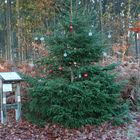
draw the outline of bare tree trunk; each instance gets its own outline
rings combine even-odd
[[[6,9],[7,10],[6,13],[6,20],[7,34],[7,38],[6,41],[7,39],[6,52],[6,59],[10,61],[13,61],[12,54],[12,41],[11,26],[11,0],[7,0],[7,4]]]
[[[101,40],[103,46],[103,16],[102,5],[102,1],[100,0],[99,2],[100,14],[100,23],[101,35]]]
[[[126,33],[127,35],[128,36],[129,29],[128,31],[129,27],[131,18],[131,4],[132,0],[128,0],[128,9],[127,14],[126,25],[126,29],[124,29],[128,32]],[[128,44],[128,37],[126,41]]]
[[[16,0],[16,4],[17,18],[17,35],[18,43],[17,41],[18,46],[17,44],[18,47],[18,50],[22,49],[21,48],[21,21],[19,7],[19,0]],[[19,51],[18,54],[18,60],[22,61],[22,51]]]

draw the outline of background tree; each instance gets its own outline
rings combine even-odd
[[[64,7],[69,2],[62,0],[58,1],[50,0],[49,1],[43,0],[37,1],[29,0],[31,1],[23,0],[19,1],[19,12],[17,12],[18,6],[18,1],[12,1],[11,9],[11,18],[12,24],[11,22],[12,32],[12,51],[17,56],[16,61],[20,56],[19,60],[25,60],[29,58],[33,52],[31,45],[31,43],[34,39],[36,37],[40,38],[42,36],[46,38],[50,33],[54,31],[55,27],[63,17],[65,17],[65,13],[62,12]],[[74,9],[78,9],[73,11],[75,14],[81,6],[83,9],[82,13],[88,12],[88,13],[94,20],[93,24],[98,27],[98,31],[104,32],[104,38],[108,40],[107,37],[110,32],[112,38],[108,39],[113,43],[120,42],[122,36],[129,36],[130,34],[128,31],[129,26],[133,25],[137,19],[138,14],[140,10],[139,0],[125,0],[121,1],[119,0],[115,1],[105,0],[101,1],[95,0],[85,1],[87,0],[76,0],[73,6]],[[3,39],[6,40],[6,35],[4,32],[6,31],[6,11],[7,11],[5,2],[3,1],[0,2],[1,19],[0,23],[2,37],[1,35],[1,41],[0,41],[3,47],[1,47],[4,55],[7,49],[6,46],[6,41],[4,43]],[[19,29],[19,22],[20,24],[20,32]],[[61,12],[61,17],[59,13],[59,12]],[[21,45],[19,45],[19,39]],[[18,52],[16,54],[16,48]],[[100,24],[102,20],[102,25]],[[108,43],[105,45],[108,46]]]

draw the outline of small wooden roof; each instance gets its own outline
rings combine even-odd
[[[22,81],[22,79],[18,73],[16,72],[0,72],[0,80],[1,78],[4,83],[5,83],[9,82],[7,83],[13,82],[17,82]]]

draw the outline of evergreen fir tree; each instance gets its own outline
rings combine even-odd
[[[30,99],[27,105],[28,114],[27,112],[28,119],[40,123],[46,121],[50,122],[63,124],[64,126],[73,128],[78,127],[89,124],[99,124],[107,120],[114,120],[116,117],[116,120],[121,122],[126,110],[126,106],[120,99],[120,92],[122,85],[115,82],[115,78],[114,75],[109,74],[109,70],[113,67],[102,67],[94,64],[99,61],[102,53],[101,39],[100,35],[92,25],[93,20],[92,20],[87,16],[77,13],[73,17],[73,22],[71,23],[67,20],[63,21],[63,23],[58,25],[57,29],[53,36],[47,40],[48,46],[49,56],[45,58],[38,60],[37,65],[43,66],[44,64],[45,68],[42,72],[46,75],[42,78],[29,78],[28,81],[30,85],[29,91]],[[38,122],[38,117],[40,118],[40,122]]]

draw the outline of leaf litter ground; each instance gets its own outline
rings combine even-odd
[[[10,116],[8,120],[8,123],[5,125],[0,124],[0,140],[140,140],[140,113],[136,113],[136,112],[131,113],[132,119],[133,120],[129,123],[121,126],[112,126],[111,123],[107,122],[99,126],[87,126],[77,129],[72,129],[64,128],[61,126],[54,124],[47,124],[42,128],[30,123],[24,119],[16,123],[14,119],[14,115],[13,111],[9,111],[11,112],[8,112],[8,116]]]

